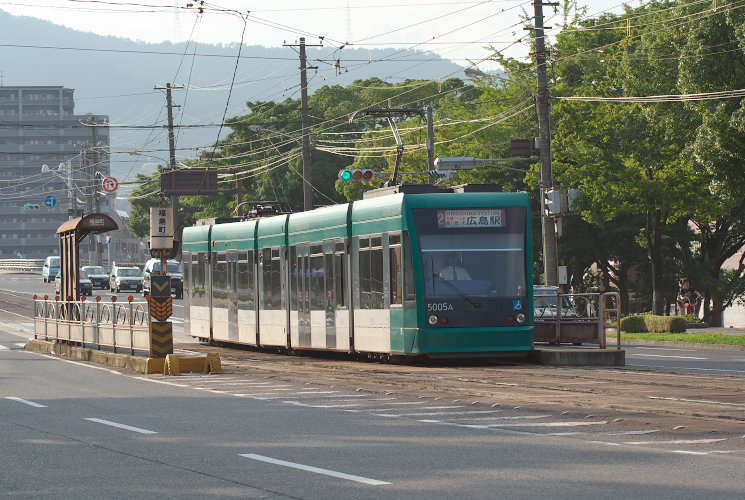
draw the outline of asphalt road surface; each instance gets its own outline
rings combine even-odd
[[[23,351],[24,341],[33,334],[31,295],[54,292],[35,275],[0,275],[0,487],[9,497],[32,498],[232,498],[524,498],[742,498],[745,491],[745,384],[741,373],[743,352],[632,348],[627,354],[631,367],[607,369],[564,368],[469,362],[402,366],[360,362],[344,358],[281,356],[249,350],[220,349],[225,375],[149,376]],[[205,350],[205,345],[183,343],[182,350]],[[95,291],[108,301],[109,292]]]
[[[635,498],[741,498],[745,488],[745,452],[731,450],[740,438],[715,435],[698,439],[652,438],[660,429],[625,430],[602,418],[551,411],[539,413],[527,408],[494,406],[477,410],[468,402],[343,390],[314,383],[284,383],[255,370],[217,375],[192,375],[180,377],[142,376],[23,351],[17,337],[0,332],[0,450],[0,474],[4,494],[16,498],[219,498],[232,497],[352,499],[357,498]]]

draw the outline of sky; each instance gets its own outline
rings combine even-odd
[[[532,12],[531,0],[326,0],[312,3],[307,0],[283,0],[278,2],[235,0],[218,0],[214,3],[203,2],[204,13],[198,14],[199,0],[0,0],[0,8],[12,14],[36,17],[79,30],[149,42],[182,42],[190,40],[203,44],[226,44],[239,42],[243,36],[244,44],[278,47],[304,36],[308,44],[321,42],[328,48],[351,46],[366,48],[382,48],[415,49],[432,51],[463,66],[474,64],[485,70],[496,70],[495,63],[485,60],[491,52],[485,46],[491,45],[514,57],[528,57],[528,31],[523,31],[523,12]],[[589,15],[609,10],[618,12],[622,4],[617,0],[578,0],[578,5],[586,6]],[[546,26],[559,26],[562,20],[561,13],[555,14],[553,7],[545,7]]]

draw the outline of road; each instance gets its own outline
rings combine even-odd
[[[728,351],[640,346],[625,346],[627,366],[639,368],[662,369],[682,373],[701,373],[728,374],[738,376],[745,376],[745,351]],[[25,328],[30,330],[33,315],[29,298],[35,294],[42,296],[46,294],[53,297],[55,284],[44,284],[37,275],[21,274],[0,274],[0,309],[3,309],[3,301],[11,301],[24,309],[23,316],[28,318],[25,322]],[[193,339],[185,335],[183,327],[184,309],[182,300],[174,299],[174,314],[171,319],[174,326],[174,342],[178,344],[191,343]],[[113,294],[106,290],[95,289],[93,298],[99,296],[108,301]],[[132,295],[139,300],[143,296],[130,292],[117,294],[120,299]],[[0,321],[2,321],[2,311],[0,310]],[[20,322],[22,316],[15,316]],[[13,308],[18,314],[19,309]]]
[[[479,409],[471,402],[333,388],[312,382],[282,382],[257,369],[220,375],[194,375],[167,379],[161,375],[145,377],[22,351],[17,338],[0,332],[0,358],[4,375],[0,380],[0,460],[4,493],[19,498],[208,498],[212,497],[317,498],[513,498],[526,496],[556,499],[586,497],[638,498],[741,498],[745,487],[745,453],[739,436],[710,435],[693,439],[675,438],[673,429],[630,429],[601,417],[564,413],[558,408],[548,412],[499,404]]]
[[[745,489],[745,382],[739,370],[725,371],[743,357],[741,352],[632,348],[629,368],[593,369],[544,367],[501,362],[442,362],[403,366],[361,362],[342,357],[281,356],[250,350],[216,348],[183,341],[180,349],[220,351],[226,373],[220,376],[195,374],[179,377],[147,376],[25,352],[20,347],[32,332],[30,294],[49,293],[35,276],[0,274],[0,448],[13,452],[0,454],[2,490],[27,498],[213,497],[382,498],[610,497],[615,498],[741,498]]]

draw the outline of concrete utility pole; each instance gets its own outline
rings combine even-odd
[[[558,286],[558,262],[556,233],[554,221],[547,212],[545,205],[545,194],[553,186],[550,116],[549,90],[546,61],[545,32],[543,10],[543,5],[552,6],[559,5],[555,3],[543,3],[539,0],[534,0],[534,27],[537,82],[536,106],[539,125],[539,132],[540,146],[539,150],[540,168],[540,198],[545,285]]]
[[[302,174],[303,180],[303,211],[313,210],[311,177],[312,165],[312,154],[309,135],[310,131],[309,117],[308,98],[307,69],[318,69],[314,66],[307,66],[306,47],[322,47],[322,45],[306,45],[304,37],[300,37],[298,45],[286,44],[283,46],[294,47],[299,47],[301,79],[301,116],[302,152],[303,170]]]
[[[433,107],[431,105],[426,107],[425,112],[426,112],[427,130],[428,133],[427,138],[426,146],[428,158],[428,171],[431,171],[435,169],[435,147]],[[434,185],[438,177],[430,173],[428,180],[430,185]]]
[[[91,117],[92,144],[90,151],[90,158],[91,163],[90,176],[91,191],[94,213],[100,213],[100,207],[98,193],[98,185],[96,173],[98,168],[99,158],[97,147],[98,143],[97,125],[95,118]],[[102,261],[102,248],[99,243],[98,234],[92,234],[91,237],[93,247],[91,265],[101,265]]]
[[[166,90],[167,119],[170,160],[170,170],[176,170],[175,141],[173,119],[173,107],[181,107],[178,105],[174,105],[172,99],[172,90],[184,89],[182,86],[176,87],[167,82],[166,87],[154,87],[158,90]],[[180,241],[178,210],[178,196],[174,195],[170,197],[173,210],[174,238]]]

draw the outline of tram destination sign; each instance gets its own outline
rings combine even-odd
[[[490,227],[504,227],[504,209],[450,209],[448,210],[437,210],[437,224],[438,228],[448,229]]]

